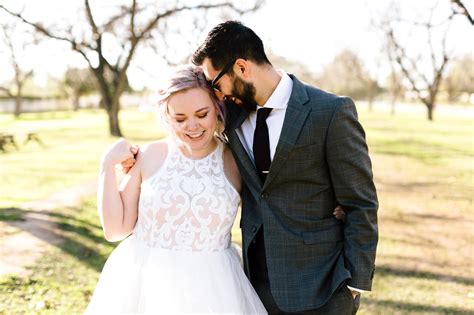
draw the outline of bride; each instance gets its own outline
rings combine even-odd
[[[133,155],[139,151],[123,139],[118,140],[104,154],[101,163],[98,197],[99,214],[105,237],[110,241],[122,241],[107,260],[89,305],[85,314],[136,314],[140,313],[161,314],[179,313],[252,314],[266,314],[265,309],[244,273],[237,250],[231,246],[231,230],[240,202],[241,179],[232,154],[216,136],[222,133],[224,120],[221,107],[200,69],[192,66],[187,66],[178,70],[160,92],[159,109],[170,132],[169,138],[145,145],[133,160]],[[115,165],[130,159],[135,163],[118,187],[116,183]]]

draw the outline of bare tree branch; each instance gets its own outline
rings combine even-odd
[[[51,38],[56,39],[61,41],[65,41],[70,43],[75,44],[75,42],[72,42],[71,39],[52,34],[42,26],[38,23],[34,23],[27,20],[20,14],[19,13],[15,13],[9,10],[2,5],[0,5],[0,9],[4,10],[5,11],[9,14],[19,19],[24,23],[33,27],[38,31],[43,34]]]
[[[137,5],[136,0],[133,0],[132,5],[131,11],[130,16],[131,14],[130,23],[130,28],[131,36],[132,38],[136,38],[135,29],[135,18]]]
[[[0,91],[2,91],[7,94],[8,97],[14,97],[13,93],[9,90],[11,89],[5,88],[7,87],[0,86]]]
[[[111,32],[116,24],[117,23],[126,17],[129,13],[129,12],[126,7],[122,6],[121,9],[120,13],[116,15],[111,17],[103,26],[103,32]],[[137,11],[136,13],[140,12],[141,11]]]
[[[379,24],[374,26],[385,36],[387,43],[386,47],[389,61],[393,64],[392,72],[396,72],[395,68],[399,69],[408,83],[410,90],[414,92],[419,100],[425,105],[428,111],[428,119],[432,120],[437,98],[445,73],[447,66],[452,58],[452,52],[448,51],[446,43],[450,27],[453,21],[454,15],[448,13],[440,22],[439,17],[435,21],[435,13],[436,5],[428,11],[426,20],[420,18],[416,21],[411,21],[400,18],[400,12],[396,11],[394,17],[392,8],[389,8]],[[415,33],[417,29],[423,31],[427,39],[424,47],[421,40],[416,52],[409,51],[400,39],[399,33],[403,32],[403,28],[397,28],[403,24],[412,26],[410,32]],[[415,53],[426,57],[422,59],[412,57]],[[439,37],[440,41],[435,43]],[[441,37],[437,36],[438,33]]]
[[[417,93],[419,99],[425,104],[425,99],[423,96],[422,91],[417,87],[416,80],[413,76],[411,71],[405,66],[405,62],[404,57],[405,59],[406,54],[405,50],[400,46],[395,38],[393,28],[387,34],[389,39],[391,48],[389,53],[392,54],[391,59],[395,61],[398,65],[406,78],[409,82],[413,91]],[[412,69],[415,70],[417,69]]]
[[[470,13],[469,13],[467,9],[461,0],[451,0],[452,7],[453,11],[453,14],[460,14],[466,16],[466,17],[471,24],[472,25],[474,25],[474,20]]]
[[[88,20],[93,32],[94,36],[99,34],[99,31],[94,19],[93,16],[89,2],[89,0],[85,0],[86,15],[87,15]]]
[[[45,35],[46,37],[69,43],[73,50],[81,54],[88,64],[98,82],[103,104],[109,116],[110,131],[112,135],[121,135],[118,123],[118,113],[120,106],[120,97],[128,84],[127,71],[140,44],[152,38],[152,32],[157,26],[159,22],[185,11],[198,10],[205,11],[220,8],[229,8],[241,14],[258,9],[262,5],[262,0],[257,0],[253,8],[243,10],[234,5],[231,1],[211,4],[204,4],[191,6],[178,3],[172,8],[168,8],[149,19],[143,25],[139,25],[138,13],[143,12],[147,7],[139,6],[139,1],[133,0],[130,6],[121,6],[119,13],[109,18],[106,22],[99,25],[94,17],[94,9],[89,0],[84,0],[84,4],[86,20],[92,34],[92,38],[88,40],[83,39],[79,40],[70,35],[61,35],[49,28],[45,27],[39,22],[34,23],[28,20],[20,13],[15,13],[0,4],[0,9],[35,29],[39,33]],[[103,39],[104,33],[111,33],[122,48],[118,55],[117,59],[107,60]],[[163,38],[165,34],[159,34]],[[66,34],[73,34],[72,31]]]
[[[9,87],[0,87],[0,90],[7,94],[7,96],[13,98],[15,103],[14,115],[17,116],[21,115],[22,109],[23,88],[27,80],[31,78],[33,74],[33,69],[26,70],[22,67],[21,62],[22,53],[24,54],[25,50],[29,44],[24,38],[21,43],[21,50],[18,50],[18,45],[16,48],[12,39],[17,37],[17,23],[11,22],[13,23],[6,23],[1,25],[2,33],[2,39],[9,55],[10,63],[14,71],[14,76]]]

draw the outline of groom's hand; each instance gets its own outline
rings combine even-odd
[[[359,294],[360,296],[360,292],[358,292],[358,291],[349,289],[351,293],[353,298],[355,299]]]
[[[342,207],[340,206],[338,206],[334,209],[333,214],[334,215],[336,219],[344,221],[345,215],[345,213]]]

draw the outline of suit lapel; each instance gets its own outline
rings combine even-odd
[[[293,81],[293,86],[292,93],[289,100],[280,136],[272,163],[268,175],[264,184],[263,189],[266,189],[271,182],[275,177],[282,166],[288,157],[301,131],[301,129],[310,111],[310,107],[304,105],[309,99],[304,85],[292,75],[290,75]]]
[[[236,131],[242,124],[248,116],[248,113],[244,110],[240,108],[235,109],[236,105],[228,105],[229,113],[228,111],[229,116],[228,125],[226,133],[230,146],[234,152],[235,156],[237,156],[239,161],[247,175],[249,175],[245,178],[252,182],[247,184],[253,184],[254,187],[261,187],[261,181],[257,173],[253,163],[243,145]]]

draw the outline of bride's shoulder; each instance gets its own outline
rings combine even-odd
[[[168,149],[168,141],[165,137],[165,139],[162,139],[142,145],[140,149],[140,153],[142,153],[143,157],[143,158],[152,157],[155,159],[161,156],[165,156]]]
[[[137,163],[141,163],[142,178],[146,179],[157,171],[163,164],[166,158],[167,153],[168,149],[168,142],[165,138],[160,140],[156,141],[145,144],[140,147],[139,153],[137,159]]]

